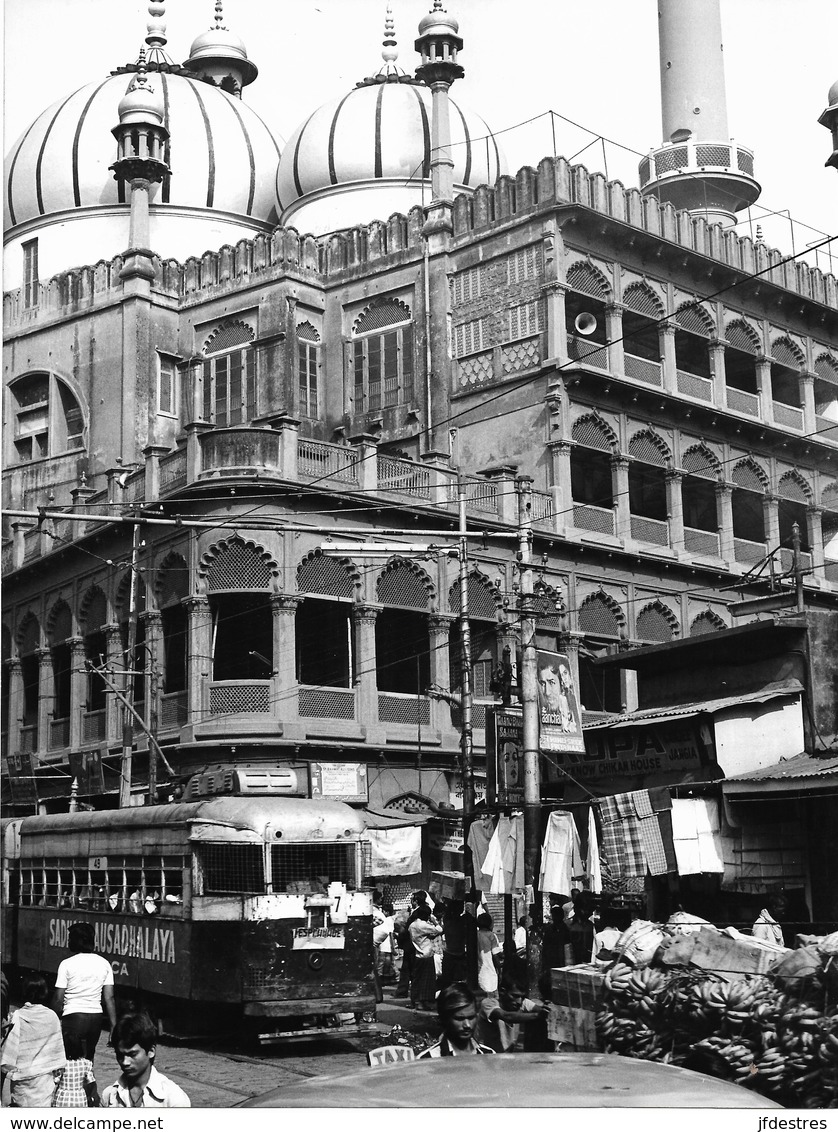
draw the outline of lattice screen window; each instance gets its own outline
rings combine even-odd
[[[541,303],[536,300],[510,308],[508,312],[508,322],[507,331],[509,341],[538,333],[541,329]]]
[[[669,642],[674,639],[674,615],[669,611],[658,605],[651,605],[643,609],[637,618],[636,629],[636,637],[640,640],[661,643]]]
[[[71,610],[65,601],[61,601],[53,608],[50,619],[49,631],[50,641],[54,644],[58,644],[66,640],[73,635]]]
[[[741,321],[735,321],[728,326],[725,333],[730,347],[755,356],[759,351],[759,340],[755,332],[745,323]]]
[[[772,356],[777,363],[793,370],[799,370],[804,366],[805,362],[802,353],[796,345],[786,338],[780,338],[773,342],[772,347]]]
[[[810,493],[796,474],[792,472],[785,475],[780,479],[777,489],[777,494],[783,498],[805,504],[810,502]]]
[[[496,621],[498,607],[496,597],[496,591],[487,580],[473,574],[468,577],[468,591],[469,617]],[[449,611],[459,614],[461,606],[459,583],[454,583],[449,593]]]
[[[647,287],[640,285],[631,285],[626,290],[623,298],[624,306],[628,309],[655,319],[662,317],[663,311],[661,303]]]
[[[264,894],[266,890],[264,870],[263,849],[260,845],[203,844],[199,849],[198,856],[202,877],[204,894],[242,893]]]
[[[379,410],[412,400],[414,389],[414,335],[411,312],[405,303],[398,300],[385,300],[371,304],[356,321],[353,327],[353,356],[354,408],[356,413]]]
[[[219,550],[207,569],[207,588],[211,591],[228,590],[232,591],[269,589],[271,584],[271,569],[258,552],[241,542],[236,540]]]
[[[666,458],[660,446],[663,442],[646,432],[635,435],[630,442],[628,451],[630,456],[645,463],[665,466]]]
[[[203,352],[206,357],[203,367],[203,418],[221,428],[251,420],[257,415],[256,360],[255,351],[251,344],[255,336],[252,327],[241,321],[229,321],[222,324],[205,342]]]
[[[166,558],[160,569],[156,587],[158,608],[162,609],[168,606],[178,605],[188,596],[190,591],[189,576],[189,571],[185,560],[179,556]]]
[[[515,285],[528,280],[536,279],[541,276],[542,266],[541,248],[537,245],[531,245],[510,255],[507,260],[507,281],[509,285]]]
[[[693,621],[690,627],[690,636],[694,637],[720,631],[727,627],[722,619],[716,614],[710,611],[706,611],[698,615]]]
[[[386,605],[406,607],[424,611],[428,609],[429,599],[427,586],[417,574],[406,565],[400,564],[387,570],[378,578],[377,591],[379,601]]]
[[[457,305],[468,303],[478,298],[482,294],[483,272],[483,267],[476,267],[457,273],[451,277],[451,296],[452,304]]]
[[[619,619],[611,603],[604,595],[595,594],[585,600],[579,608],[578,617],[579,632],[599,637],[610,637],[619,638],[621,634]]]
[[[608,452],[613,451],[614,438],[610,436],[607,426],[599,419],[591,415],[586,415],[575,422],[572,429],[572,439],[578,444]]]
[[[821,377],[829,381],[838,382],[838,359],[827,353],[820,354],[814,364],[815,372]]]
[[[455,356],[459,358],[482,350],[487,341],[487,320],[483,318],[478,318],[454,327],[455,351]]]
[[[298,592],[316,594],[352,599],[354,592],[353,580],[342,561],[318,554],[304,560],[298,568],[297,577]]]
[[[719,469],[719,462],[711,452],[699,446],[690,448],[682,457],[682,466],[686,472],[703,478],[716,479]]]
[[[734,467],[731,476],[732,482],[738,487],[757,493],[764,494],[766,490],[766,481],[753,464],[749,462],[743,462]]]
[[[675,317],[677,324],[684,330],[694,334],[710,338],[714,332],[713,322],[711,317],[704,309],[697,305],[691,304],[678,310]]]
[[[838,512],[838,483],[833,482],[826,485],[823,489],[821,495],[821,500],[823,507],[834,512]]]
[[[608,287],[601,274],[588,264],[578,263],[568,269],[566,280],[568,287],[573,290],[598,298],[604,301],[608,298]]]

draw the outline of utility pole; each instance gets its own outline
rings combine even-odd
[[[149,694],[149,734],[154,737],[155,741],[148,744],[149,769],[148,774],[148,805],[156,805],[157,777],[157,760],[158,762],[156,739],[158,728],[159,675],[156,652],[152,650],[147,650],[150,667]]]
[[[531,561],[532,535],[531,477],[519,476],[516,481],[518,492],[518,550],[520,627],[522,660],[521,673],[521,688],[523,728],[524,802],[524,852],[525,884],[532,884],[533,894],[537,889],[537,875],[540,841],[541,796],[537,675],[536,612],[534,605],[532,565]],[[539,903],[533,899],[533,928],[527,934],[527,964],[529,995],[538,998],[538,985],[541,972],[541,918]]]
[[[474,870],[468,839],[475,806],[472,713],[472,657],[469,615],[468,582],[468,548],[466,510],[467,504],[466,485],[461,472],[458,477],[459,553],[460,633],[462,655],[460,707],[461,715],[461,749],[463,796],[464,873],[467,890],[473,886]],[[466,965],[469,984],[476,987],[478,958],[477,951],[476,915],[472,924],[466,919]]]
[[[132,771],[133,736],[133,698],[135,659],[138,617],[137,601],[138,591],[138,559],[141,537],[141,527],[138,522],[133,528],[130,572],[128,638],[124,665],[125,671],[122,735],[122,749],[119,796],[119,808],[124,808],[130,805]]]

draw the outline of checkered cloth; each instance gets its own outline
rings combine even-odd
[[[629,794],[618,794],[610,797],[598,799],[602,829],[602,852],[608,863],[609,872],[612,877],[625,876],[644,876],[646,872],[646,862],[643,850],[638,820]]]
[[[95,1090],[96,1084],[92,1062],[86,1058],[78,1058],[67,1061],[53,1099],[53,1107],[63,1108],[88,1107],[88,1094],[85,1088],[85,1083]]]
[[[648,789],[630,793],[638,825],[642,848],[649,871],[653,875],[660,875],[669,872],[658,816],[653,809]]]

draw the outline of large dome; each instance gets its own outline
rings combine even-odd
[[[162,184],[154,185],[150,194],[153,247],[161,256],[183,258],[275,225],[275,178],[280,149],[269,129],[249,106],[217,87],[186,74],[154,69],[149,65],[149,82],[163,97],[165,127],[170,131],[167,157],[171,173]],[[127,247],[129,201],[120,199],[119,188],[109,167],[118,155],[111,130],[119,121],[118,108],[137,68],[129,67],[81,88],[42,112],[14,145],[7,157],[3,223],[7,236],[27,238],[29,232],[46,233],[50,225],[73,226],[77,240],[83,226],[86,236],[84,257],[71,263],[41,263],[42,273],[113,256]],[[66,247],[58,258],[72,253]]]
[[[286,146],[277,172],[277,198],[282,222],[316,234],[378,219],[386,220],[393,211],[407,212],[413,204],[430,203],[431,117],[431,92],[425,85],[403,75],[389,74],[365,81],[344,96],[319,108],[297,129]],[[486,122],[451,98],[451,150],[455,190],[462,191],[493,181],[506,170],[506,162]]]

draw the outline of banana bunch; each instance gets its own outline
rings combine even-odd
[[[738,1084],[747,1085],[755,1073],[754,1052],[751,1046],[737,1040],[719,1036],[705,1038],[691,1047],[691,1051],[703,1051],[714,1052],[724,1060],[730,1068],[733,1080]]]

